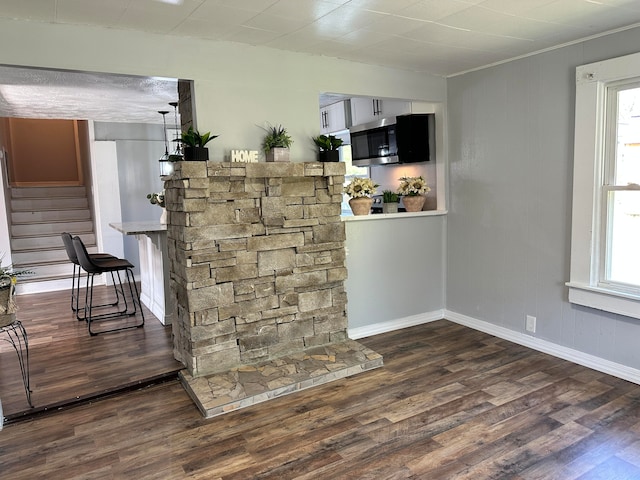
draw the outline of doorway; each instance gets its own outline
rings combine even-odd
[[[157,113],[177,98],[177,80],[47,70],[0,66],[0,116],[7,117],[9,123],[17,124],[24,118],[28,137],[30,121],[55,120],[87,131],[88,143],[99,147],[90,153],[100,158],[99,168],[114,176],[105,180],[103,172],[95,172],[78,158],[83,158],[82,143],[62,155],[69,162],[62,169],[65,173],[52,180],[74,187],[83,184],[89,191],[90,205],[97,204],[96,215],[100,216],[100,208],[122,211],[150,208],[144,194],[136,195],[136,205],[122,204],[115,184],[127,182],[118,178],[118,162],[122,162],[144,175],[151,170],[159,182],[156,161],[164,150],[162,117]],[[176,371],[183,366],[173,359],[171,329],[156,322],[149,310],[144,310],[148,325],[138,331],[91,338],[86,332],[86,326],[76,320],[69,307],[70,277],[45,293],[28,290],[16,299],[20,309],[18,316],[29,333],[33,397],[37,410],[48,409],[61,403],[69,404],[73,399],[86,399],[133,383],[137,384]],[[9,167],[7,160],[20,161],[12,150],[6,148],[1,152],[4,194],[0,200],[0,252],[7,252],[3,263],[12,262],[8,231],[12,222],[7,215],[8,189],[51,182],[53,177],[40,175],[42,169],[33,165],[25,170],[21,162]],[[0,347],[0,357],[3,367],[0,377],[0,389],[5,415],[10,415],[26,405],[23,391],[11,383],[20,378],[19,369],[13,368],[15,352]],[[108,136],[115,130],[130,131],[135,124],[136,129],[152,132],[147,139],[150,153],[157,149],[158,154],[142,160],[137,153],[131,158],[119,158],[118,142]],[[99,204],[93,201],[95,182],[108,182],[105,189],[110,194]],[[45,166],[53,165],[51,150],[53,143],[45,140],[46,148],[38,153],[29,152],[28,156],[45,157]],[[121,234],[109,231],[97,218],[97,234],[122,243]],[[52,386],[68,388],[57,396],[39,399],[39,392],[52,391]],[[149,363],[161,364],[166,372],[150,371],[142,366]],[[98,354],[98,345],[112,345],[103,355]],[[121,387],[102,381],[110,376]],[[105,139],[95,139],[96,125]],[[148,343],[154,335],[161,345]],[[102,369],[103,373],[86,374],[89,370],[97,372]],[[161,361],[153,356],[162,355]],[[11,168],[10,182],[7,175]],[[130,141],[141,143],[137,138]]]

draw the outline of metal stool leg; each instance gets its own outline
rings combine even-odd
[[[78,276],[75,293],[75,308],[73,305],[73,300],[72,301],[72,309],[76,314],[76,319],[79,321],[87,321],[86,314],[81,315],[80,312],[81,310],[86,311],[86,306],[80,309],[79,305],[80,287],[80,283],[82,276],[82,268],[78,265]],[[119,305],[122,293],[118,288],[116,284],[113,272],[110,272],[114,289],[115,301],[98,305],[93,305],[92,308],[113,307]],[[126,298],[125,300],[125,311],[126,309]],[[72,299],[74,295],[72,292]],[[75,270],[75,264],[74,266],[74,272]],[[88,283],[88,277],[87,279],[87,285]]]
[[[29,406],[33,408],[31,397],[32,391],[30,387],[29,353],[28,348],[28,337],[26,331],[20,321],[16,320],[10,325],[0,328],[0,332],[7,333],[8,337],[3,339],[12,345],[17,354],[26,395]]]

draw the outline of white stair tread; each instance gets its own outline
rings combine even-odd
[[[25,199],[12,199],[10,203],[13,212],[23,211],[44,210],[80,209],[85,209],[89,207],[88,202],[86,198],[69,198],[65,197],[63,198],[51,199],[47,198]]]
[[[89,209],[70,209],[65,210],[18,211],[11,214],[12,224],[40,222],[67,221],[90,220],[91,216],[91,213]]]
[[[11,233],[14,238],[28,236],[45,235],[60,234],[64,232],[80,232],[85,233],[92,232],[93,228],[92,222],[88,221],[80,221],[78,222],[65,222],[45,223],[14,225],[11,228]]]
[[[97,251],[96,242],[86,188],[82,186],[60,187],[14,187],[10,188],[11,228],[11,238],[12,260],[15,268],[29,270],[34,273],[19,279],[19,285],[25,285],[52,282],[65,282],[73,274],[73,265],[68,258],[60,234],[66,232],[76,235],[80,235],[89,252],[93,253]]]
[[[56,234],[57,235],[42,235],[21,237],[11,239],[11,245],[12,251],[17,251],[54,248],[63,248],[63,244],[61,236]],[[68,231],[74,236],[79,233],[79,235],[83,241],[88,247],[96,244],[96,239],[94,233],[87,233]]]
[[[22,198],[37,198],[60,197],[81,197],[86,198],[86,188],[83,186],[67,186],[63,187],[11,187],[11,197],[15,199]]]

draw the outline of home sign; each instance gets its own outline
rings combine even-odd
[[[258,151],[254,150],[231,150],[231,162],[256,163],[258,162]]]

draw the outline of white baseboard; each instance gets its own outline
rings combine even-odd
[[[67,290],[71,290],[71,277],[63,279],[40,281],[19,281],[16,285],[16,295],[22,295]],[[96,276],[94,284],[97,286],[107,284],[103,275]],[[83,280],[80,287],[84,288],[86,275],[83,272]],[[138,283],[140,282],[139,276],[134,276],[134,280]],[[108,284],[111,284],[110,278]]]
[[[445,309],[444,318],[451,321],[530,348],[611,375],[640,385],[640,370],[636,369],[589,354],[515,331]]]
[[[16,294],[21,295],[50,292],[54,291],[69,290],[71,289],[71,277],[62,279],[41,281],[34,281],[30,282],[26,281],[19,281],[16,285]]]
[[[630,367],[567,347],[499,326],[471,317],[448,310],[439,310],[360,327],[348,329],[349,338],[356,340],[362,338],[424,324],[442,319],[446,319],[456,323],[536,350],[631,382],[640,385],[640,370]]]
[[[354,340],[370,336],[402,329],[443,319],[444,317],[444,310],[437,310],[437,311],[414,315],[410,316],[360,327],[348,329],[348,337]]]

